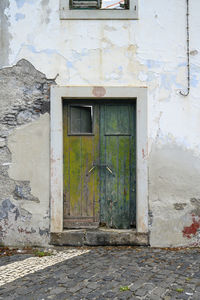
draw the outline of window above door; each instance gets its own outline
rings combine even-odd
[[[138,19],[138,0],[60,0],[60,19],[87,19],[85,20],[92,19],[120,19],[129,20]]]

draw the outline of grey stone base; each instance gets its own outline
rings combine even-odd
[[[148,237],[148,233],[137,233],[136,230],[125,230],[103,229],[90,230],[88,229],[81,229],[79,230],[66,230],[60,233],[51,233],[51,244],[55,245],[66,246],[109,246],[132,245],[149,245]]]

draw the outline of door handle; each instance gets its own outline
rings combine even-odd
[[[87,176],[88,175],[96,168],[96,165],[93,165],[88,172]]]
[[[106,168],[112,175],[113,173],[113,172],[107,165]]]
[[[93,165],[88,172],[87,175],[87,176],[97,167],[101,167],[99,168],[103,167],[107,169],[106,170],[111,174],[114,175],[113,172],[109,166],[105,164],[93,164]]]

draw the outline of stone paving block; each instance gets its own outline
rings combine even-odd
[[[122,299],[129,299],[132,295],[133,297],[133,293],[130,291],[125,291],[123,292],[119,292],[117,295],[118,299],[124,300]]]
[[[79,291],[83,294],[87,294],[91,292],[93,290],[88,288],[84,288]]]
[[[193,296],[192,295],[192,300],[199,300],[200,298],[200,293],[199,292],[195,292]]]
[[[153,293],[151,295],[150,294],[148,298],[147,296],[147,299],[152,300],[160,300],[161,298],[161,297]]]
[[[63,292],[67,290],[66,289],[61,287],[59,287],[52,289],[50,292],[50,294],[56,294],[54,295],[59,294]]]
[[[94,283],[96,282],[92,283],[89,283],[85,286],[88,288],[92,290],[93,290],[97,289],[99,285],[97,284],[99,283]],[[113,285],[113,282],[112,283]]]
[[[165,293],[166,289],[161,287],[157,287],[153,290],[153,294],[158,295],[156,296],[161,296]]]
[[[135,294],[133,295],[140,296],[141,297],[146,295],[147,293],[148,295],[148,291],[144,289],[139,289],[133,293]]]
[[[76,286],[69,288],[69,292],[73,293],[73,294],[82,289],[82,286],[80,285],[76,285]]]
[[[137,280],[137,281],[133,283],[129,286],[130,290],[134,292],[135,291],[142,286],[145,282],[142,280]]]

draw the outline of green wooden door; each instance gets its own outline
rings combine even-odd
[[[106,225],[106,227],[122,229],[130,228],[135,225],[135,134],[135,110],[133,105],[129,104],[124,105],[108,104],[101,105],[100,124],[100,155],[101,161],[100,180],[101,184],[100,195],[100,209],[101,215],[100,217],[101,223]]]
[[[97,227],[99,223],[99,172],[90,172],[93,165],[93,162],[99,160],[99,107],[89,104],[78,103],[74,104],[67,103],[63,109],[63,119],[64,125],[63,130],[64,134],[63,138],[64,156],[63,154],[64,162],[64,228],[78,228]]]
[[[63,142],[64,146],[64,228],[83,228],[103,226],[110,228],[129,228],[135,225],[135,119],[135,108],[133,104],[128,103],[123,105],[114,103],[96,103],[87,102],[83,104],[83,102],[69,103],[65,104],[63,110],[64,132]]]

